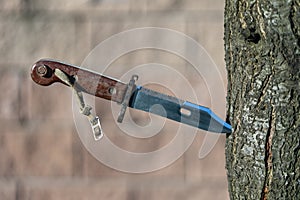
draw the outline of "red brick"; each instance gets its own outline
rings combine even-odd
[[[32,9],[52,10],[73,11],[108,11],[112,10],[121,11],[137,11],[144,12],[156,10],[220,10],[224,8],[224,3],[216,0],[211,1],[205,0],[207,1],[188,0],[180,2],[173,0],[154,0],[150,1],[128,0],[105,0],[101,1],[83,0],[75,0],[71,3],[67,1],[61,1],[55,0],[47,2],[44,2],[40,0],[32,0],[27,6],[25,2],[23,6]],[[11,3],[3,3],[4,8],[8,9],[20,7],[20,2],[15,0]]]
[[[5,68],[0,71],[0,88],[1,92],[0,99],[0,119],[11,119],[23,121],[35,119],[52,119],[56,120],[61,119],[66,124],[73,124],[72,99],[72,93],[70,88],[60,84],[56,84],[52,86],[44,87],[38,85],[32,81],[29,75],[29,71],[20,70],[14,70]]]
[[[18,126],[18,123],[11,121],[1,121],[1,128],[2,130],[0,134],[1,140],[0,153],[2,158],[0,164],[0,175],[5,176],[54,176],[65,175],[67,176],[72,174],[72,149],[71,134],[73,134],[67,126],[54,126],[58,121],[53,121],[45,123],[38,121],[32,122],[27,126]]]
[[[84,180],[75,178],[71,179],[61,178],[48,178],[46,179],[35,178],[31,179],[28,179],[23,182],[23,189],[22,198],[26,199],[37,200],[43,199],[44,200],[55,200],[59,199],[70,200],[80,200],[87,199],[85,200],[104,199],[119,200],[123,200],[127,199],[126,190],[126,182],[117,180],[100,179],[88,180]]]
[[[198,199],[217,200],[229,200],[229,194],[227,190],[227,183],[226,179],[218,178],[206,178],[208,179],[198,180],[197,181],[187,185],[187,190],[185,194],[185,199],[190,200]]]
[[[159,178],[160,177],[164,177],[167,179],[171,177],[184,177],[185,172],[184,169],[184,158],[181,158],[176,161],[170,165],[164,168],[157,171],[146,173],[137,174],[131,173],[122,172],[107,166],[103,164],[92,156],[90,153],[86,152],[85,156],[84,165],[84,176],[91,177],[110,177],[127,178],[133,176],[138,176],[146,178],[155,177]]]
[[[0,119],[18,119],[19,103],[19,81],[18,72],[5,68],[4,69],[0,69],[0,92],[1,90],[0,99]]]
[[[7,11],[13,10],[17,10],[20,9],[21,5],[21,0],[13,0],[9,1],[1,0],[0,3],[0,10]]]
[[[224,58],[224,53],[225,55],[224,49],[223,34],[224,36],[223,29],[223,19],[221,18],[216,21],[217,22],[211,23],[207,21],[203,21],[192,23],[187,23],[187,34],[198,42],[207,52],[215,64],[221,74],[222,78],[226,79],[225,63]]]
[[[208,178],[220,178],[225,180],[227,179],[225,167],[225,140],[224,136],[220,136],[215,145],[213,146],[214,142],[213,138],[210,143],[208,140],[204,140],[205,134],[200,132],[201,136],[196,137],[196,139],[193,144],[186,153],[186,177],[187,181],[202,180]],[[212,148],[204,158],[199,159],[199,151],[202,146],[204,141],[207,142],[209,149],[211,145]]]
[[[211,200],[218,199],[216,200],[228,199],[228,193],[226,189],[227,184],[226,179],[210,178],[205,179],[201,180],[195,180],[191,182],[186,181],[184,177],[169,177],[167,178],[163,177],[159,178],[143,177],[132,177],[128,182],[128,193],[129,199],[171,199],[169,200],[178,199],[178,200],[185,199],[189,200],[198,199],[206,199]]]
[[[170,123],[165,130],[150,138],[142,139],[138,139],[127,135],[121,131],[116,125],[113,119],[109,118],[103,118],[102,121],[102,125],[105,135],[110,139],[113,144],[126,151],[137,153],[145,153],[155,151],[160,149],[169,144],[174,137],[176,133],[173,132],[174,128],[170,127]],[[107,163],[102,163],[90,154],[87,150],[83,149],[84,155],[84,175],[90,177],[101,176],[126,177],[126,174],[122,173],[111,168],[106,166]],[[184,158],[182,157],[174,162],[169,166],[161,166],[166,168],[150,173],[142,173],[141,177],[142,176],[149,177],[153,176],[158,177],[164,176],[169,177],[173,176],[180,177],[184,176]],[[115,160],[120,159],[126,159],[117,155],[111,154],[106,156],[113,156],[110,158]],[[102,112],[102,114],[105,108],[101,108]],[[123,170],[128,169],[124,166]],[[98,152],[95,150],[94,154]],[[162,156],[161,159],[165,159]],[[137,166],[140,163],[136,163]],[[174,126],[174,123],[171,124]],[[108,117],[108,115],[105,116]]]
[[[224,6],[224,2],[223,1],[213,0],[206,0],[202,1],[192,0],[179,1],[173,0],[153,0],[148,2],[147,6],[148,10],[183,10],[187,12],[193,10],[201,11],[214,10],[223,10]]]
[[[198,138],[186,153],[170,166],[155,172],[137,175],[119,172],[100,163],[87,151],[79,139],[74,127],[72,105],[72,95],[70,89],[61,85],[55,85],[48,87],[41,87],[31,81],[28,71],[35,61],[43,57],[48,57],[79,65],[91,48],[116,33],[133,28],[155,26],[173,29],[185,33],[198,41],[207,49],[225,77],[223,54],[223,31],[222,18],[224,2],[188,0],[177,3],[173,0],[154,1],[124,0],[116,0],[92,1],[76,0],[71,3],[66,1],[47,1],[33,0],[26,7],[38,11],[36,15],[19,15],[14,12],[21,5],[19,0],[13,0],[8,2],[0,1],[0,10],[5,12],[1,13],[0,28],[3,32],[0,50],[1,66],[14,66],[0,70],[0,128],[0,176],[12,177],[12,180],[0,179],[0,195],[1,199],[62,199],[164,199],[228,199],[224,154],[224,137],[219,141],[211,153],[202,160],[198,160],[198,152],[203,138]],[[192,83],[199,83],[198,77],[191,77],[193,70],[189,71],[188,63],[177,56],[160,51],[142,50],[125,55],[113,62],[108,73],[122,75],[133,67],[145,63],[154,62],[168,65],[186,75]],[[169,129],[155,137],[141,140],[117,134],[117,129],[107,115],[106,104],[100,103],[96,106],[104,127],[111,132],[109,137],[119,146],[130,151],[145,152],[159,148],[168,143],[172,137],[173,129]],[[201,99],[202,103],[209,103],[208,99]],[[197,91],[204,93],[201,85]],[[14,10],[13,14],[7,14],[10,10]],[[102,61],[96,59],[97,65]],[[216,17],[209,18],[216,13]],[[21,72],[15,70],[22,68]],[[24,123],[20,126],[19,121]]]
[[[0,63],[4,64],[11,63],[17,64],[21,67],[29,70],[33,64],[33,63],[42,58],[49,58],[61,60],[74,64],[80,63],[86,54],[88,49],[90,48],[87,40],[89,37],[88,30],[84,23],[75,23],[76,20],[71,18],[67,19],[63,17],[59,19],[59,15],[48,16],[46,15],[38,15],[34,16],[29,20],[19,15],[15,15],[11,14],[6,16],[0,15],[0,29],[6,31],[3,32],[0,49],[1,57]]]
[[[16,185],[14,181],[5,179],[0,179],[0,194],[1,200],[15,200],[16,196]]]
[[[185,197],[187,189],[183,176],[182,178],[173,177],[165,178],[155,178],[155,179],[148,177],[148,179],[143,177],[143,178],[138,179],[134,178],[129,181],[129,188],[128,194],[130,198],[128,199],[165,199],[169,200],[180,199],[186,199]]]
[[[182,7],[187,10],[189,11],[192,10],[206,10],[204,11],[210,10],[214,11],[215,10],[221,10],[223,13],[224,5],[224,1],[214,0],[196,1],[198,0],[185,0],[187,1],[183,1],[183,3]]]
[[[68,124],[73,124],[73,120],[72,101],[73,103],[72,94],[72,90],[68,87],[64,85],[59,83],[55,83],[49,86],[42,86],[38,85],[32,81],[28,81],[30,85],[29,93],[28,98],[30,98],[29,105],[31,109],[28,109],[30,113],[29,115],[31,119],[36,119],[57,120],[61,120],[60,124],[61,123]],[[79,113],[79,110],[74,111]]]
[[[37,9],[37,10],[41,9],[43,10],[45,9],[53,11],[57,10],[66,11],[92,11],[90,10],[95,11],[116,10],[128,10],[130,5],[130,0],[112,0],[114,1],[108,0],[99,1],[95,0],[96,1],[90,0],[75,0],[71,2],[64,0],[63,1],[55,0],[45,2],[40,0],[32,0],[28,6],[33,9]]]

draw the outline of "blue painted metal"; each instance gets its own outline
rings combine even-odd
[[[129,103],[129,107],[140,110],[152,113],[157,115],[162,116],[175,121],[190,125],[201,129],[218,133],[231,133],[232,129],[231,125],[227,123],[221,119],[214,113],[210,109],[206,107],[194,104],[187,101],[184,101],[177,98],[160,93],[154,91],[149,89],[138,86],[132,96]],[[165,109],[153,109],[153,105],[160,105]]]

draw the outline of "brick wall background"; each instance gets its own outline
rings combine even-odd
[[[223,42],[223,14],[224,2],[220,0],[78,0],[69,1],[65,0],[12,0],[8,1],[0,0],[0,111],[0,200],[42,199],[46,200],[101,199],[124,200],[147,199],[210,199],[219,200],[228,199],[224,157],[225,136],[221,136],[212,152],[200,161],[197,156],[203,137],[200,133],[189,150],[178,160],[170,166],[156,172],[138,175],[122,173],[109,168],[99,162],[89,154],[80,141],[75,128],[73,120],[71,102],[72,94],[65,86],[57,85],[44,88],[32,82],[29,74],[32,64],[41,58],[54,58],[79,66],[87,55],[97,44],[113,34],[136,27],[155,26],[173,29],[187,34],[204,46],[220,69],[221,74],[225,77]],[[146,52],[144,56],[131,56],[123,63],[136,64],[154,62],[156,57]],[[181,65],[175,59],[170,65]]]

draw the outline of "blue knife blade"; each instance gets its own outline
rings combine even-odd
[[[209,108],[178,99],[178,98],[161,93],[139,86],[138,86],[133,93],[129,102],[129,107],[151,113],[185,124],[199,128],[205,130],[218,133],[231,133],[232,129],[231,125],[225,122],[209,109]],[[152,109],[156,105],[161,105],[155,108],[162,108],[160,109]]]

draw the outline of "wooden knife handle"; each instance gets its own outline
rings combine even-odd
[[[59,82],[67,85],[57,77],[54,72],[56,68],[65,73],[73,82],[75,87],[80,90],[84,92],[98,97],[117,102],[117,103],[121,103],[123,99],[127,88],[127,84],[111,78],[89,70],[67,64],[58,61],[43,59],[34,64],[31,70],[31,76],[33,81],[40,85],[45,86],[51,85],[52,83]]]

